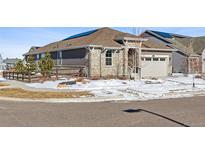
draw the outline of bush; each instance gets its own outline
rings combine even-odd
[[[15,71],[20,72],[18,73],[22,73],[26,72],[26,68],[22,60],[18,60],[15,66]]]
[[[37,67],[35,61],[34,56],[33,55],[29,55],[27,60],[26,67],[26,72],[29,73],[35,72]]]
[[[45,57],[41,58],[38,63],[40,70],[43,76],[49,77],[48,76],[50,77],[50,73],[54,65],[54,63],[52,59],[50,54],[47,52],[46,51]]]

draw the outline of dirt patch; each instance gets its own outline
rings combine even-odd
[[[77,92],[39,92],[26,90],[18,88],[3,88],[5,89],[0,89],[0,96],[4,97],[21,98],[31,98],[35,99],[40,98],[74,98],[85,97],[89,97],[93,96],[92,94],[86,91]]]
[[[1,83],[0,81],[0,87],[9,86],[9,84],[5,83]]]

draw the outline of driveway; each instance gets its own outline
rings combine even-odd
[[[143,102],[125,102],[127,101],[115,102],[82,103],[38,103],[16,102],[0,101],[0,126],[58,126],[56,127],[65,126],[95,126],[109,126],[107,127],[116,126],[149,126],[153,127],[164,126],[174,126],[178,127],[193,126],[205,126],[205,102],[204,104],[205,97],[194,97],[190,98],[180,98],[176,99],[156,100],[149,101]]]

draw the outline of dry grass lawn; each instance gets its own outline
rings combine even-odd
[[[0,87],[9,86],[9,84],[5,83],[1,83],[0,81]]]
[[[32,99],[39,98],[75,98],[87,96],[88,97],[94,96],[90,93],[85,91],[81,92],[45,92],[31,91],[18,88],[3,88],[5,89],[0,89],[0,95],[1,97],[5,97],[22,98],[34,98]]]

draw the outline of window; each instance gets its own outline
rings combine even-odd
[[[160,61],[165,61],[165,58],[160,58]]]
[[[158,58],[153,58],[153,61],[158,61],[160,59]]]
[[[40,54],[37,54],[36,56],[36,60],[40,60]]]
[[[142,57],[141,60],[144,61],[146,59]]]
[[[62,59],[62,51],[59,51],[58,54],[58,59]]]
[[[44,58],[45,57],[45,53],[42,53],[41,56],[41,58]]]
[[[112,65],[112,52],[113,51],[110,50],[106,51],[106,65]]]
[[[145,58],[146,61],[151,61],[151,58]]]

